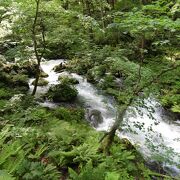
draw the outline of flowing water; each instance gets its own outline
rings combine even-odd
[[[129,107],[124,118],[121,132],[117,132],[118,136],[127,138],[133,143],[138,146],[138,148],[144,156],[145,158],[157,161],[160,160],[165,168],[170,170],[173,175],[180,175],[180,170],[178,167],[180,160],[180,124],[176,122],[176,124],[169,120],[169,117],[163,113],[163,109],[160,105],[154,98],[149,98],[143,101],[145,107]],[[50,60],[42,63],[41,68],[50,76],[44,79],[49,81],[48,86],[44,87],[38,87],[37,91],[37,95],[45,93],[52,84],[58,84],[58,76],[62,75],[66,75],[71,76],[77,79],[80,83],[76,87],[78,91],[78,99],[82,101],[85,108],[94,109],[100,111],[103,118],[103,121],[96,129],[100,131],[108,131],[114,122],[116,117],[116,105],[111,99],[107,97],[102,95],[92,84],[88,83],[86,79],[81,76],[74,73],[69,74],[68,72],[56,73],[53,71],[53,67],[65,61],[63,60]],[[45,101],[42,105],[51,107],[58,106],[54,103]],[[34,79],[30,79],[30,85],[33,80]],[[34,87],[31,85],[30,90]]]

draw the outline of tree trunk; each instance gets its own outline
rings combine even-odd
[[[89,0],[85,0],[86,12],[87,15],[91,17],[92,17],[91,8],[91,4]],[[89,33],[88,31],[90,39],[93,40],[94,39],[94,35],[92,27],[89,27]]]
[[[69,1],[67,0],[65,0],[65,3],[63,0],[63,4],[62,7],[66,10],[70,9],[69,8]]]
[[[39,77],[40,75],[40,67],[41,57],[38,53],[37,46],[36,29],[37,23],[39,12],[40,0],[36,0],[36,10],[35,14],[34,21],[32,29],[32,37],[34,49],[35,57],[36,55],[37,64],[36,75],[34,87],[32,94],[33,95],[35,95],[37,89]]]
[[[115,7],[116,0],[107,0],[107,3],[110,4],[112,9],[116,8]]]
[[[106,155],[110,155],[110,149],[112,144],[114,140],[114,138],[116,134],[116,132],[119,128],[121,123],[122,123],[124,115],[129,105],[123,105],[118,113],[117,117],[114,124],[109,132],[105,134],[106,135],[102,138],[101,142],[101,146],[100,148]]]

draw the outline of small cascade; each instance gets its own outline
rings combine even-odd
[[[180,170],[177,166],[180,161],[180,124],[168,121],[168,117],[164,114],[160,105],[154,98],[149,98],[144,101],[144,107],[129,107],[124,118],[122,127],[122,131],[117,133],[119,137],[124,137],[128,139],[133,143],[137,145],[139,150],[141,151],[145,158],[157,161],[157,156],[162,158],[163,165],[167,168],[171,169],[172,174],[176,175],[180,174]],[[78,93],[78,98],[83,104],[86,109],[93,109],[99,111],[101,114],[104,121],[95,128],[99,131],[108,131],[113,124],[115,120],[116,116],[116,104],[109,98],[103,95],[98,91],[96,87],[91,84],[87,82],[86,78],[83,77],[74,73],[62,72],[64,73],[55,73],[53,70],[54,66],[58,65],[64,62],[64,60],[52,60],[50,61],[42,62],[41,66],[44,72],[50,76],[44,79],[49,81],[48,85],[44,87],[38,87],[37,91],[37,95],[45,93],[51,85],[58,83],[58,79],[59,75],[67,75],[75,78],[80,82],[76,86]],[[44,106],[55,107],[59,105],[47,101],[41,104]],[[30,79],[30,90],[32,91],[33,86],[31,84],[34,79]],[[175,162],[172,166],[171,162]]]

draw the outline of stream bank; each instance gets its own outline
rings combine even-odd
[[[180,169],[178,168],[180,160],[180,131],[179,124],[174,122],[170,121],[168,116],[163,113],[164,110],[156,100],[152,98],[147,98],[149,99],[144,100],[144,107],[130,107],[125,116],[124,119],[121,131],[117,133],[119,137],[127,138],[136,146],[144,156],[147,161],[159,161],[166,171],[170,172],[171,174],[175,176],[180,174]],[[44,72],[50,75],[45,79],[49,81],[48,86],[38,87],[36,96],[38,97],[46,92],[50,86],[59,83],[58,78],[61,75],[71,76],[75,78],[79,81],[79,84],[75,85],[78,91],[78,99],[83,105],[86,109],[93,110],[97,110],[101,115],[103,119],[102,123],[94,125],[98,131],[108,131],[114,122],[116,117],[116,104],[110,99],[100,93],[95,86],[87,82],[86,78],[83,77],[74,73],[63,72],[59,73],[55,73],[53,69],[56,65],[64,62],[64,60],[52,60],[43,62],[41,66]],[[43,102],[45,103],[41,103],[42,106],[55,107],[59,105],[48,101]],[[30,79],[29,83],[30,85],[30,90],[31,92],[33,87],[31,84],[34,79]],[[89,123],[93,125],[92,121]]]

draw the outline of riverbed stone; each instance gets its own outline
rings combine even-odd
[[[54,71],[59,73],[64,71],[66,68],[66,64],[61,62],[58,66],[57,64],[53,69]]]
[[[93,109],[87,109],[87,114],[86,112],[87,116],[87,119],[93,127],[98,127],[99,124],[103,122],[103,118],[101,112],[99,110]]]

